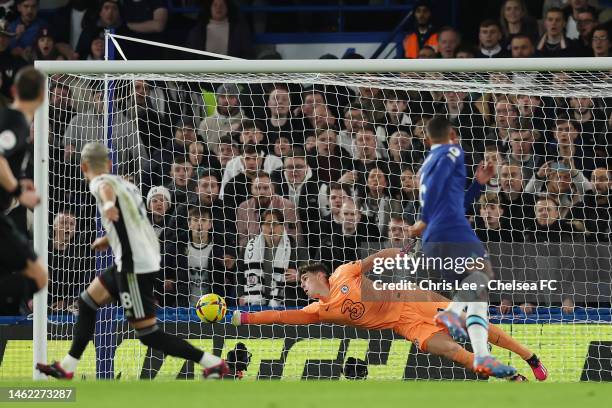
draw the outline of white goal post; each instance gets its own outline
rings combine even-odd
[[[162,82],[178,81],[245,84],[265,84],[276,83],[354,87],[368,87],[401,91],[459,91],[475,94],[531,95],[537,97],[562,97],[581,96],[601,99],[612,98],[612,58],[547,58],[539,59],[367,60],[298,60],[250,61],[244,60],[206,61],[36,61],[35,66],[48,77],[47,86],[62,76],[75,78],[79,81],[96,81],[104,86],[105,128],[114,113],[109,111],[110,104],[108,88],[110,81],[131,81],[139,79]],[[35,155],[35,184],[43,202],[34,210],[34,248],[43,263],[47,264],[51,232],[49,222],[51,192],[49,141],[49,90],[47,89],[44,106],[36,113],[34,133]],[[58,323],[48,321],[48,292],[42,291],[34,296],[33,351],[33,363],[48,361],[48,338]],[[576,351],[571,344],[558,344],[558,338],[554,341],[557,352],[571,347],[571,364],[556,360],[553,365],[562,380],[577,381],[576,372],[581,370],[588,346]],[[576,334],[576,338],[600,340],[596,335],[610,335],[608,328],[597,326]],[[562,82],[551,82],[550,78],[542,79],[531,73],[568,74]],[[503,81],[490,80],[489,74],[508,73]],[[579,286],[569,282],[581,294],[580,285],[591,283],[581,281]],[[597,323],[609,322],[604,318],[588,320]],[[34,369],[34,379],[43,379]],[[572,250],[579,251],[572,240]],[[592,289],[601,295],[601,288]],[[429,101],[417,99],[416,104]],[[563,323],[571,324],[571,317]],[[236,331],[227,331],[235,337]],[[602,106],[610,111],[612,106]],[[571,341],[571,333],[565,340]]]

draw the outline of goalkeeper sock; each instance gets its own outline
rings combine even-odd
[[[452,356],[452,360],[471,370],[473,370],[474,357],[474,354],[466,350],[462,347],[460,347],[460,349]]]
[[[488,329],[487,302],[469,302],[467,309],[467,316],[466,323],[467,329],[475,356],[480,357],[490,355],[488,348]]]
[[[518,355],[529,363],[529,358],[536,355],[528,349],[510,336],[500,328],[496,326],[491,324],[489,325],[488,338],[490,343],[508,350]]]
[[[68,354],[62,362],[62,368],[68,372],[74,372],[77,364],[89,342],[92,340],[95,330],[96,312],[99,307],[85,290],[78,299],[78,308],[79,308],[77,321],[75,327],[72,344]]]
[[[206,354],[203,351],[196,348],[185,340],[173,335],[161,331],[157,325],[136,330],[136,335],[144,345],[163,352],[168,355],[175,356],[201,364]]]
[[[451,301],[446,309],[446,311],[450,311],[455,313],[456,315],[461,316],[465,308],[466,304],[465,302],[456,301]]]

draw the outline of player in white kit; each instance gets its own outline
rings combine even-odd
[[[143,344],[166,354],[190,360],[203,366],[203,377],[222,378],[229,370],[224,360],[196,348],[185,340],[162,331],[157,324],[153,287],[160,268],[161,255],[158,239],[148,219],[141,193],[135,185],[118,176],[110,174],[111,164],[106,146],[99,143],[90,143],[83,147],[81,155],[81,169],[89,182],[91,192],[96,200],[106,235],[96,240],[92,245],[95,250],[106,250],[110,245],[114,256],[114,265],[95,279],[81,295],[78,302],[79,311],[70,351],[62,361],[49,364],[37,363],[37,370],[55,378],[72,379],[79,360],[94,335],[97,309],[104,304],[119,300],[125,312],[125,316]]]

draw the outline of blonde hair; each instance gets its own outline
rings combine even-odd
[[[93,169],[98,170],[105,170],[109,159],[108,157],[109,153],[107,148],[104,144],[98,143],[87,143],[83,148],[81,152],[81,162],[86,163]]]

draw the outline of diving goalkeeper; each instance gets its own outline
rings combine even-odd
[[[365,329],[390,329],[412,342],[422,351],[445,357],[460,364],[474,372],[474,355],[455,342],[444,328],[435,324],[434,317],[440,310],[444,310],[450,303],[447,299],[433,292],[419,291],[406,294],[415,301],[405,298],[401,301],[393,300],[377,300],[369,302],[364,300],[371,291],[374,283],[363,275],[372,269],[376,258],[394,258],[401,252],[396,247],[380,251],[363,260],[345,264],[337,268],[331,277],[326,266],[320,263],[309,264],[299,269],[299,277],[301,285],[308,297],[319,300],[299,310],[267,311],[253,313],[233,312],[232,323],[237,326],[247,324],[270,324],[274,323],[299,325],[321,323],[330,323],[353,326]],[[516,353],[530,365],[536,379],[542,381],[547,378],[547,370],[535,354],[512,338],[498,327],[490,325],[488,338],[491,343]],[[526,380],[522,375],[516,375],[511,379]]]

